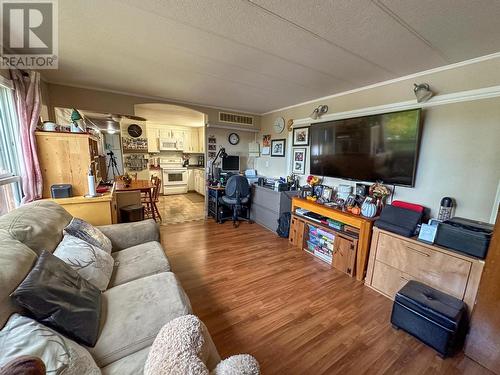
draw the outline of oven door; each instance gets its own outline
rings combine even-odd
[[[177,169],[169,169],[171,170],[164,169],[163,172],[163,178],[164,180],[163,185],[168,186],[183,185],[187,185],[187,181],[188,175],[187,170],[183,169],[175,170]]]

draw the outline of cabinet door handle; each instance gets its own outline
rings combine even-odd
[[[409,246],[406,246],[407,249],[415,252],[420,254],[421,255],[428,257],[430,257],[430,254],[427,253],[423,251],[419,250],[416,249]]]

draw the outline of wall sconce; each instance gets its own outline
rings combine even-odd
[[[418,102],[425,102],[429,100],[434,94],[431,90],[429,85],[426,83],[422,83],[420,84],[414,84],[414,88],[413,90]]]
[[[319,105],[318,107],[314,109],[310,116],[310,118],[314,119],[315,120],[319,118],[324,114],[328,112],[328,106],[326,105]]]

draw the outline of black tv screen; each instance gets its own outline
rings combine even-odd
[[[310,173],[314,175],[366,181],[381,181],[387,184],[410,186],[414,186],[421,128],[420,124],[421,110],[417,109],[325,122],[311,125],[311,150]]]

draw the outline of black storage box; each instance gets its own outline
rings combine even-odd
[[[416,227],[420,222],[422,217],[422,213],[395,206],[389,205],[384,207],[379,218],[374,225],[379,228],[407,237],[412,237],[415,233]]]
[[[457,217],[451,219],[439,224],[435,241],[436,244],[442,246],[476,257],[483,259],[486,257],[494,226],[490,224]]]
[[[396,328],[400,328],[414,336],[433,348],[444,357],[454,354],[463,344],[468,326],[468,320],[466,306],[463,301],[416,281],[411,280],[396,294],[391,317],[391,322]]]
[[[60,198],[68,198],[72,196],[72,185],[70,184],[57,184],[51,186],[51,197],[55,199]]]

